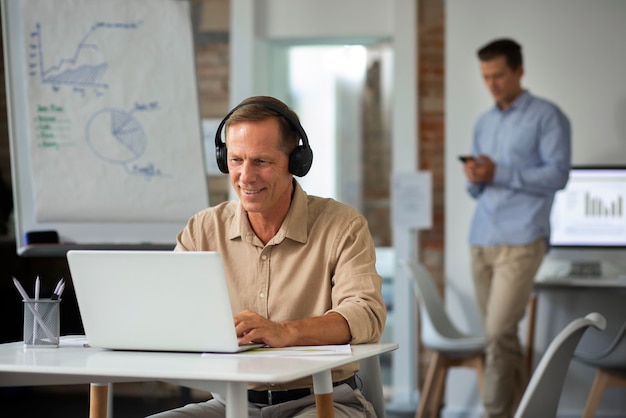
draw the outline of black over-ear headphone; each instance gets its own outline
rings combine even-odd
[[[298,133],[302,141],[302,145],[298,145],[292,152],[289,157],[289,171],[294,175],[301,177],[307,174],[311,167],[313,158],[313,153],[310,147],[306,133],[300,123],[282,109],[270,102],[258,101],[250,101],[239,105],[232,109],[224,118],[220,123],[216,132],[215,139],[217,165],[222,173],[228,173],[227,154],[227,150],[226,143],[222,141],[222,131],[225,124],[229,118],[235,111],[244,106],[251,105],[259,105],[272,110],[283,116]]]

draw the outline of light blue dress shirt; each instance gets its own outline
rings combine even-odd
[[[571,131],[569,118],[554,104],[534,96],[525,91],[504,112],[496,105],[481,116],[475,125],[472,151],[473,155],[485,154],[491,158],[496,165],[493,181],[489,183],[472,184],[468,182],[467,190],[477,203],[470,230],[469,243],[474,246],[517,245],[528,245],[540,238],[549,239],[550,233],[549,217],[555,193],[567,184],[571,162]]]

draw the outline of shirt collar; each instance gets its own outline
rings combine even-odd
[[[289,210],[278,232],[267,244],[277,244],[288,238],[298,242],[304,243],[307,241],[308,229],[308,196],[294,178],[294,192]],[[228,238],[232,240],[240,237],[245,241],[252,241],[256,242],[258,240],[249,222],[246,211],[240,201],[238,201],[233,222],[228,230]]]
[[[505,112],[511,112],[516,110],[525,108],[529,103],[531,99],[531,96],[528,90],[524,89],[522,92],[512,103],[506,110],[502,111],[497,104],[498,103],[494,104],[494,110],[500,113]]]

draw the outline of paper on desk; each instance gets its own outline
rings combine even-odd
[[[277,348],[270,348],[266,347],[253,349],[243,353],[247,355],[262,356],[309,356],[332,355],[351,355],[351,347],[348,343],[344,345],[331,345],[309,346],[296,346]]]
[[[62,336],[60,339],[60,346],[79,346],[88,347],[88,344],[86,336],[82,335],[65,335],[67,336]]]

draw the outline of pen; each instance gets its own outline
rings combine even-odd
[[[39,276],[37,276],[35,281],[34,296],[35,301],[39,301],[40,289],[40,281]],[[34,346],[36,339],[37,341],[37,321],[33,321],[32,342]],[[35,310],[39,312],[39,305],[37,302],[35,305]]]
[[[65,283],[63,282],[59,285],[58,289],[55,289],[55,291],[51,297],[51,300],[58,300],[61,296],[65,287]]]
[[[24,289],[19,281],[14,277],[13,276],[13,281],[16,288],[22,297],[25,301],[30,299],[28,295]]]
[[[34,299],[37,300],[39,299],[40,289],[40,280],[38,275],[35,281],[35,288]]]
[[[64,280],[62,277],[57,283],[53,292],[53,295],[59,293],[59,290],[61,286],[64,282]]]

